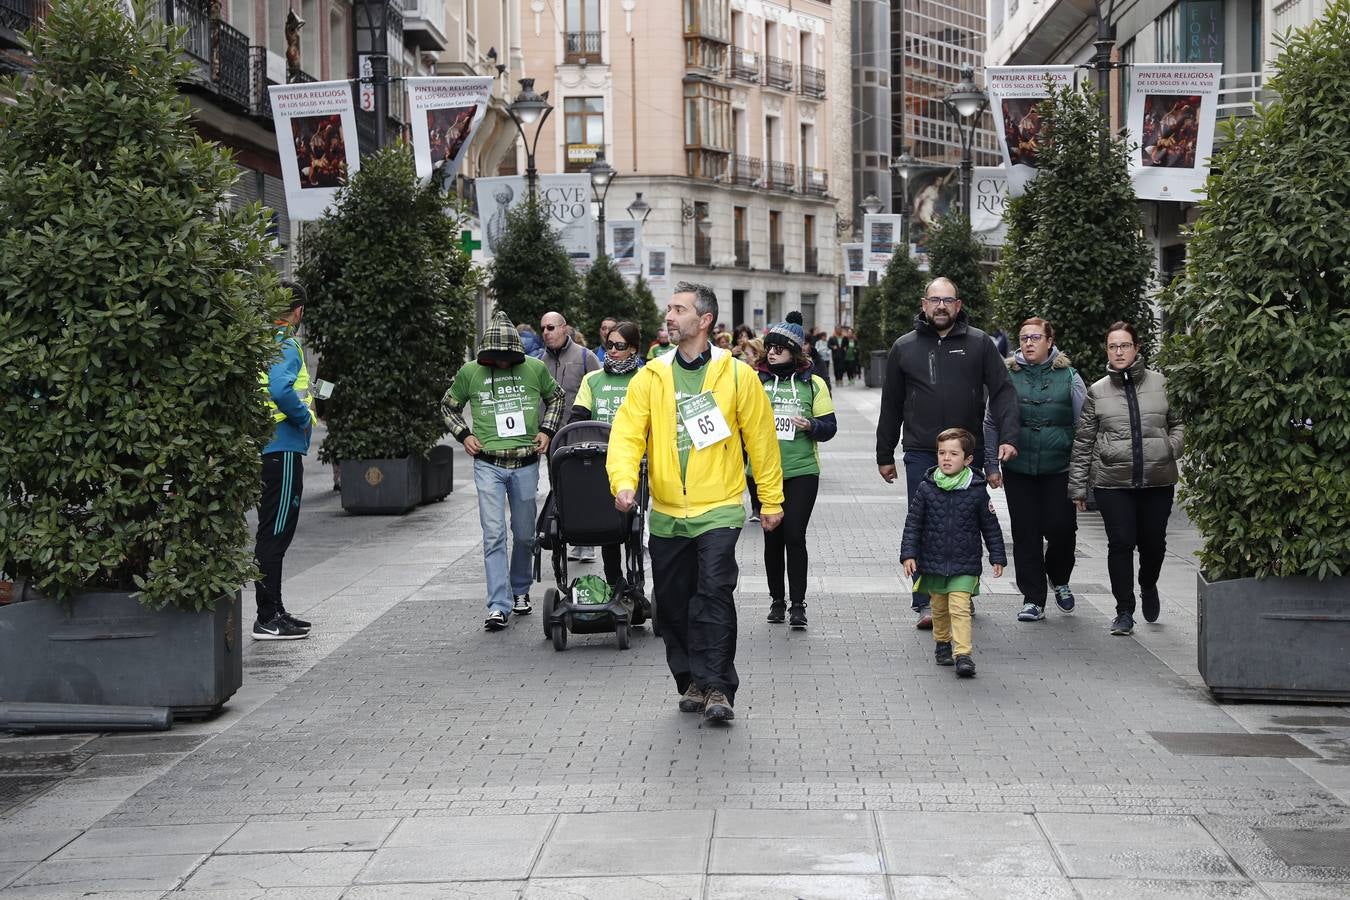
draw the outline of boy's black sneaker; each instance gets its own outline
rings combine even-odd
[[[513,596],[513,615],[527,615],[533,612],[528,593],[520,595]]]
[[[1112,622],[1110,628],[1110,633],[1115,636],[1126,636],[1132,634],[1134,627],[1134,622],[1132,617],[1126,614],[1122,614],[1115,617]]]
[[[786,604],[781,601],[772,601],[766,621],[773,624],[783,623],[785,620]]]
[[[734,711],[729,701],[723,692],[717,689],[707,691],[705,704],[703,708],[703,716],[706,721],[723,722],[731,720],[735,717]]]
[[[789,627],[796,629],[803,629],[807,627],[807,621],[804,604],[793,604],[789,611]]]
[[[951,642],[937,642],[935,646],[935,661],[938,666],[952,666],[954,662]]]
[[[1075,598],[1069,586],[1067,585],[1061,585],[1054,588],[1056,603],[1063,612],[1071,612],[1075,607]]]
[[[508,625],[508,618],[503,612],[493,610],[486,618],[484,622],[485,631],[500,631],[505,629]]]
[[[260,620],[255,620],[252,630],[252,639],[262,641],[274,641],[297,640],[308,638],[309,633],[306,629],[297,627],[286,620],[281,614],[273,616],[268,622],[264,623]]]
[[[963,655],[955,657],[955,669],[957,677],[966,678],[975,677],[976,668],[972,658],[967,655]]]
[[[1153,623],[1158,620],[1160,613],[1160,598],[1157,586],[1145,587],[1141,585],[1140,590],[1140,597],[1143,616],[1146,622]]]

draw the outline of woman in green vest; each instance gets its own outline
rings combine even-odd
[[[643,362],[639,349],[641,339],[639,326],[630,322],[621,322],[608,333],[603,345],[604,353],[603,367],[587,374],[582,380],[568,422],[585,421],[598,421],[612,424],[633,377]],[[610,584],[620,584],[624,578],[620,543],[602,546],[602,555],[605,578]]]
[[[787,612],[791,627],[800,629],[807,626],[805,597],[808,568],[807,530],[818,492],[820,471],[818,443],[832,439],[838,430],[830,391],[820,376],[812,375],[812,361],[805,347],[805,331],[799,322],[789,321],[773,326],[764,338],[765,355],[758,372],[773,409],[783,475],[784,517],[779,528],[764,533],[764,558],[771,600],[767,622],[782,623]],[[790,606],[785,601],[784,570],[787,574],[787,596]]]
[[[1021,431],[1017,459],[1003,463],[1001,475],[996,457],[985,461],[990,486],[1006,489],[1011,522],[1016,581],[1025,601],[1017,620],[1030,623],[1044,619],[1048,582],[1053,588],[1057,605],[1066,613],[1073,609],[1076,601],[1068,583],[1075,563],[1076,511],[1068,495],[1069,472],[1075,429],[1088,390],[1067,356],[1054,347],[1054,328],[1042,317],[1024,320],[1019,331],[1019,347],[1006,362],[1018,397]],[[991,418],[985,416],[986,446],[999,446]]]

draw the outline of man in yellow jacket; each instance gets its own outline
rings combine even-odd
[[[668,664],[681,696],[678,708],[720,723],[734,718],[733,704],[739,681],[734,664],[737,626],[733,592],[739,577],[734,548],[746,518],[741,498],[746,485],[743,453],[748,454],[758,484],[763,529],[774,530],[782,521],[782,474],[771,405],[753,369],[709,342],[709,333],[718,319],[717,296],[705,285],[682,282],[676,286],[665,317],[673,350],[652,360],[634,376],[610,432],[607,471],[617,509],[626,512],[634,508],[641,458],[648,457],[651,502],[649,546],[658,619],[666,645]]]

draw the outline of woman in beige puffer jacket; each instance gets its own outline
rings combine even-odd
[[[1085,511],[1087,491],[1091,485],[1108,537],[1108,569],[1117,612],[1110,629],[1115,636],[1133,633],[1135,608],[1133,558],[1138,548],[1140,598],[1145,621],[1156,622],[1161,608],[1157,585],[1166,548],[1166,524],[1171,512],[1182,444],[1182,425],[1167,400],[1165,376],[1145,367],[1139,353],[1137,333],[1131,323],[1117,322],[1107,332],[1108,374],[1090,386],[1075,435],[1069,479],[1069,496]]]

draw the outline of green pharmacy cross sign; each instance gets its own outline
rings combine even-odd
[[[466,255],[471,257],[474,250],[479,250],[482,246],[482,242],[478,240],[474,240],[470,230],[463,230],[461,238],[461,248]]]

